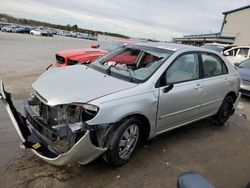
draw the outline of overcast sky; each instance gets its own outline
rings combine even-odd
[[[219,32],[223,18],[222,12],[245,6],[250,4],[250,0],[0,0],[0,13],[6,13],[15,16],[66,25],[67,24],[76,24],[80,27],[102,31],[115,32],[135,37],[143,37],[164,40],[168,40],[173,37],[181,36],[187,34],[199,34],[204,33]]]

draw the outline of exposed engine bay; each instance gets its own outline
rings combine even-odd
[[[80,105],[76,104],[68,105],[60,105],[53,107],[47,105],[40,101],[36,96],[32,95],[32,97],[28,99],[25,103],[25,110],[27,118],[31,123],[33,127],[39,134],[56,152],[61,153],[65,152],[72,148],[75,144],[86,132],[87,126],[84,122],[92,118],[95,114],[95,112],[84,108]],[[34,118],[40,123],[38,124],[32,123]],[[32,119],[30,115],[31,110],[34,114]]]

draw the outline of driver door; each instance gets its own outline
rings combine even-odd
[[[160,133],[172,128],[179,126],[197,119],[200,115],[201,111],[202,98],[204,90],[204,84],[203,80],[200,80],[199,62],[198,53],[187,53],[178,57],[167,69],[163,76],[163,84],[165,81],[165,84],[159,88],[159,97],[157,129],[157,133]]]

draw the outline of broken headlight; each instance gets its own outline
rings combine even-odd
[[[99,109],[97,106],[89,104],[83,104],[82,107],[83,107],[82,116],[82,121],[87,121],[93,119],[96,115],[98,113]]]
[[[99,108],[97,106],[89,104],[76,104],[72,105],[69,105],[66,110],[66,117],[65,117],[67,124],[71,124],[76,123],[82,121],[87,121],[94,118],[98,112],[99,110]]]
[[[81,106],[75,105],[70,105],[66,108],[65,119],[67,124],[73,124],[81,121],[81,113],[82,109]]]

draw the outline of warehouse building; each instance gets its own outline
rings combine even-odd
[[[208,43],[216,42],[221,43],[239,45],[250,45],[250,5],[243,7],[228,11],[224,12],[223,11],[224,17],[224,19],[222,24],[221,31],[218,33],[207,34],[195,35],[187,35],[181,38],[174,38],[175,42],[183,44],[199,45],[198,46]]]

